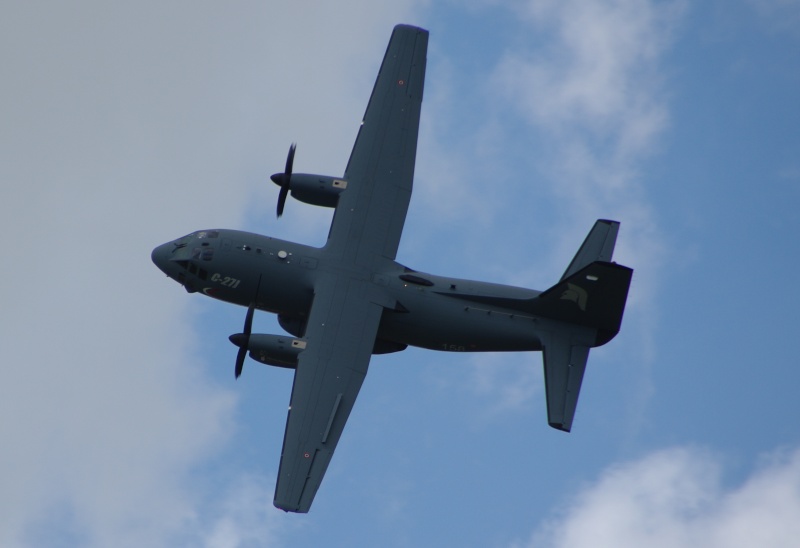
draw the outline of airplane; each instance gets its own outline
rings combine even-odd
[[[243,332],[229,336],[238,349],[234,377],[240,377],[247,356],[261,363],[295,370],[273,504],[281,510],[308,513],[364,380],[372,354],[399,352],[410,346],[454,352],[542,351],[548,421],[553,428],[570,432],[590,348],[606,344],[619,332],[633,270],[611,261],[620,223],[598,219],[558,283],[544,291],[435,275],[410,269],[395,260],[411,196],[426,65],[428,30],[400,24],[393,31],[347,165],[342,177],[292,172],[296,147],[291,145],[283,172],[270,177],[280,187],[276,215],[282,216],[288,194],[302,202],[335,209],[326,244],[319,248],[237,230],[221,229],[200,230],[154,248],[151,257],[156,266],[191,293],[198,292],[223,301],[247,307]],[[289,335],[251,333],[255,309],[276,314],[280,325]]]

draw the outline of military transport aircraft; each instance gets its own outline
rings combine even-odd
[[[294,369],[294,378],[274,500],[275,507],[294,512],[307,512],[320,485],[367,372],[371,355],[401,351],[409,345],[435,350],[466,352],[485,351],[543,351],[548,421],[553,428],[570,431],[590,348],[605,344],[619,332],[633,269],[611,262],[619,222],[598,219],[557,285],[542,291],[426,274],[394,262],[411,195],[426,62],[428,31],[403,24],[394,29],[345,172],[341,177],[293,173],[295,146],[291,145],[284,171],[270,177],[280,186],[277,213],[280,218],[288,194],[305,203],[336,208],[327,242],[321,249],[237,230],[214,229],[198,231],[153,249],[152,262],[187,290],[247,307],[243,332],[229,338],[239,348],[234,373],[239,378],[246,355],[264,364]],[[277,314],[280,325],[292,336],[250,333],[255,309]]]

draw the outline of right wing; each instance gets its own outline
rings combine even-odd
[[[376,300],[371,283],[341,275],[321,278],[316,285],[314,299],[305,331],[306,348],[300,353],[294,379],[274,500],[275,507],[294,512],[308,512],[332,457],[366,374],[383,308]]]

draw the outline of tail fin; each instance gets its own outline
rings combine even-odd
[[[593,346],[599,346],[609,341],[619,332],[633,270],[627,267],[613,263],[595,261],[561,281],[529,302],[529,311],[537,315],[574,325],[597,329],[597,336]]]
[[[566,270],[560,281],[564,280],[595,261],[611,262],[619,227],[619,222],[610,220],[598,219]]]
[[[559,282],[530,301],[529,310],[537,315],[550,320],[542,322],[540,335],[542,343],[549,426],[570,432],[590,348],[602,345],[609,341],[619,332],[633,270],[627,267],[610,262],[613,252],[619,225],[616,221],[598,220],[588,235]]]
[[[554,428],[569,432],[577,405],[578,397],[590,349],[610,341],[619,331],[633,269],[611,263],[596,261],[568,277],[540,295],[531,302],[535,313],[551,320],[542,322],[540,335],[542,343],[548,416],[548,423]]]

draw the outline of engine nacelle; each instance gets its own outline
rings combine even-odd
[[[336,207],[338,200],[339,194],[345,190],[348,182],[343,179],[320,175],[297,173],[292,173],[290,181],[290,192],[293,197],[298,200],[310,204],[325,207]]]
[[[250,337],[248,347],[250,357],[259,362],[268,365],[293,369],[297,366],[299,354],[306,348],[306,341],[285,336],[265,334],[252,334]]]
[[[278,324],[288,333],[289,333],[295,337],[300,338],[305,335],[306,323],[307,323],[305,319],[283,315],[284,314],[278,314]]]

